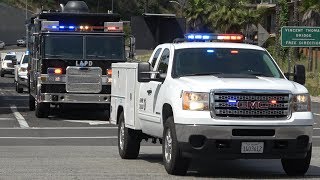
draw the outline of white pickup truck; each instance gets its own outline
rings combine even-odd
[[[155,142],[158,138],[162,146],[164,167],[169,174],[183,175],[187,172],[189,163],[192,158],[241,159],[281,159],[284,171],[289,175],[304,175],[309,168],[312,150],[313,116],[311,112],[310,97],[306,88],[300,84],[305,84],[305,66],[295,65],[293,75],[293,81],[289,80],[282,72],[274,60],[266,50],[257,46],[239,43],[219,42],[185,42],[159,45],[154,51],[148,63],[112,63],[113,72],[112,76],[111,123],[118,125],[118,147],[120,156],[124,159],[138,158],[141,140],[151,138]],[[213,38],[209,35],[187,35],[189,39],[206,39]],[[222,40],[240,38],[235,35],[227,37],[220,36],[212,37]]]

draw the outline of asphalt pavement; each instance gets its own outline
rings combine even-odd
[[[141,152],[139,158],[135,160],[123,160],[119,157],[117,147],[117,127],[109,124],[107,112],[90,110],[91,109],[69,109],[61,110],[57,108],[52,111],[49,118],[39,119],[35,117],[34,112],[28,111],[28,97],[27,93],[19,94],[15,92],[12,75],[7,75],[0,80],[0,179],[182,179],[182,177],[168,175],[165,171],[162,164],[161,149],[160,145],[153,145],[149,142],[142,143]],[[184,179],[205,178],[230,179],[288,179],[281,167],[280,160],[234,160],[230,161],[216,161],[200,162],[196,161],[192,162],[190,170]],[[313,157],[310,169],[305,177],[294,177],[301,179],[320,179],[320,106],[319,102],[313,102],[312,107],[315,119],[313,143]]]

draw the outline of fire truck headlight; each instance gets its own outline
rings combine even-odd
[[[296,112],[310,112],[311,110],[311,102],[310,95],[308,94],[298,94],[293,96],[293,111]]]
[[[200,111],[208,111],[209,109],[209,93],[208,93],[190,92],[186,91],[182,93],[182,106],[183,110]]]

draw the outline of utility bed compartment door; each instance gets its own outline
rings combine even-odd
[[[135,90],[136,86],[135,86],[137,71],[136,69],[126,69],[127,76],[126,81],[126,88],[125,109],[125,124],[131,126],[135,126]]]

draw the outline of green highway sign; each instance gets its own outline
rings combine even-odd
[[[320,27],[313,27],[295,26],[285,26],[281,28],[281,45],[284,47],[320,47]]]

